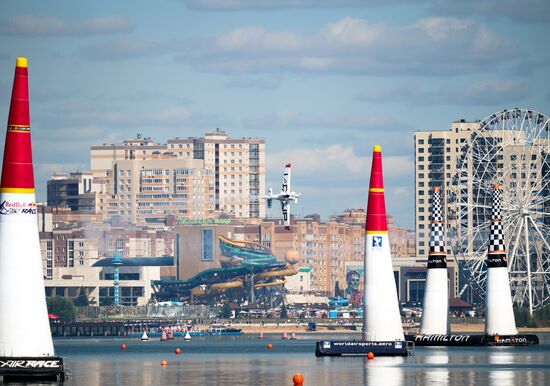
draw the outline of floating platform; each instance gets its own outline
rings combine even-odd
[[[357,341],[320,341],[316,342],[316,346],[315,355],[319,357],[322,356],[366,356],[370,352],[377,356],[405,356],[409,355],[409,344],[405,341],[379,341],[375,342],[371,341]]]
[[[414,342],[415,346],[531,346],[539,343],[539,340],[537,336],[532,334],[524,334],[500,336],[492,336],[477,334],[418,334],[416,335],[406,335],[405,337],[407,342]]]
[[[61,357],[0,357],[0,377],[3,377],[3,382],[22,381],[30,380],[33,381],[50,381],[63,380],[65,375],[63,360]]]
[[[407,342],[414,342],[415,346],[487,346],[487,339],[486,335],[464,334],[418,334],[416,335],[404,335]]]
[[[539,339],[537,335],[531,334],[519,334],[515,335],[503,335],[487,336],[487,345],[492,346],[531,346],[539,344]]]

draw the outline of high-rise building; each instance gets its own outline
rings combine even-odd
[[[98,178],[108,177],[110,171],[114,170],[115,164],[125,161],[145,161],[162,158],[171,158],[176,162],[184,160],[202,161],[202,167],[210,172],[213,180],[214,210],[220,213],[224,213],[243,218],[261,218],[265,216],[265,208],[260,197],[265,190],[265,140],[256,138],[248,138],[236,139],[229,138],[225,132],[218,129],[216,132],[206,133],[204,137],[177,138],[168,140],[166,144],[157,144],[150,138],[143,138],[140,134],[136,138],[124,140],[122,144],[106,144],[91,147],[91,172]]]
[[[55,172],[47,182],[47,188],[48,206],[53,207],[69,207],[72,211],[91,214],[99,212],[100,196],[103,198],[104,190],[104,185],[100,183],[96,180],[91,172],[85,172],[59,173]]]
[[[479,122],[468,122],[461,120],[452,123],[450,130],[438,131],[421,131],[415,132],[415,191],[416,257],[427,257],[429,252],[429,239],[431,200],[430,190],[436,185],[440,188],[444,221],[448,230],[450,220],[454,214],[453,206],[447,204],[447,196],[452,192],[452,172],[455,168],[461,149],[471,132],[479,128]]]
[[[488,238],[487,227],[491,220],[490,214],[491,190],[487,188],[493,183],[502,183],[513,193],[524,188],[531,192],[541,188],[542,184],[538,177],[537,171],[548,167],[545,157],[540,156],[531,146],[523,131],[506,129],[480,130],[480,121],[470,122],[462,120],[452,123],[450,131],[424,131],[415,133],[415,191],[416,255],[420,257],[427,256],[429,251],[429,231],[431,204],[430,190],[435,186],[440,187],[443,216],[447,237],[461,235],[460,242],[456,238],[447,242],[447,254],[451,253],[450,248],[454,246],[455,252],[472,255],[483,246],[483,240]],[[461,167],[460,175],[456,175],[458,162]],[[473,150],[464,145],[469,143]]]

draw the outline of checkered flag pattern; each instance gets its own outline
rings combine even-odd
[[[432,199],[432,221],[441,223],[442,221],[442,215],[441,200],[440,191],[436,189],[434,189]]]
[[[432,199],[432,219],[430,237],[430,253],[445,253],[444,227],[442,221],[442,213],[440,193],[438,189],[434,189]]]
[[[497,219],[500,221],[502,217],[501,218],[502,200],[502,189],[494,187],[493,191],[492,204],[492,218],[493,220]]]
[[[493,193],[492,218],[490,228],[489,253],[494,252],[505,252],[504,238],[504,234],[501,213],[502,191],[500,188],[494,188]]]

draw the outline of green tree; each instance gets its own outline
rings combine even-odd
[[[288,317],[288,312],[285,304],[283,304],[281,308],[280,314],[280,318],[283,319],[287,319]]]
[[[230,302],[228,301],[224,303],[221,313],[221,317],[224,318],[230,318],[232,314],[231,309]]]
[[[75,320],[76,314],[74,306],[71,300],[61,297],[47,298],[47,303],[48,313],[56,315],[63,321],[71,321]]]
[[[532,318],[529,314],[529,310],[525,307],[516,307],[518,308],[514,308],[514,314],[516,325],[516,326],[521,327],[537,327],[538,325],[536,315],[535,313],[533,317]]]
[[[100,305],[103,306],[110,306],[114,304],[114,299],[113,299],[109,297],[105,297],[101,299]]]
[[[79,295],[74,301],[74,305],[77,306],[89,306],[89,301],[84,288],[82,286],[80,289]]]

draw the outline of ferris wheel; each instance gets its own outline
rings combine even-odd
[[[496,112],[480,122],[479,129],[464,133],[460,152],[455,162],[450,192],[447,197],[449,235],[453,253],[457,257],[457,261],[469,274],[468,285],[484,299],[486,289],[486,256],[488,247],[492,204],[492,185],[498,183],[503,189],[502,213],[512,296],[515,305],[529,308],[530,313],[550,301],[550,145],[549,118],[541,113],[525,109],[513,109]]]

